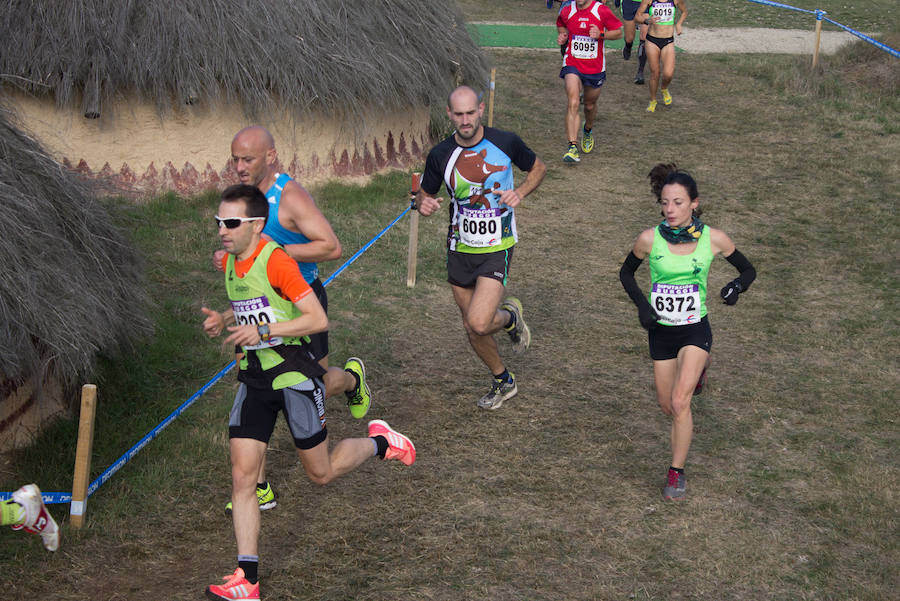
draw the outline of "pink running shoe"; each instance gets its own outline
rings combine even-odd
[[[60,536],[58,525],[47,510],[43,502],[40,489],[33,483],[22,487],[13,493],[12,499],[25,508],[25,520],[21,525],[13,526],[14,530],[23,529],[31,533],[40,534],[44,547],[50,551],[55,551],[59,548]]]
[[[369,422],[368,427],[368,437],[383,436],[387,440],[389,447],[385,454],[385,459],[397,459],[406,465],[411,465],[415,462],[416,456],[416,450],[411,440],[407,437],[395,431],[384,420],[374,420]]]
[[[210,585],[206,590],[207,597],[215,601],[223,600],[230,601],[259,601],[259,583],[251,584],[245,577],[244,572],[239,566],[232,575],[223,577],[226,582],[222,585]]]

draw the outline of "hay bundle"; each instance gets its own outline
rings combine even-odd
[[[150,323],[143,316],[143,288],[135,253],[113,225],[106,208],[92,197],[91,190],[41,149],[37,143],[14,126],[12,115],[0,106],[0,212],[3,216],[0,263],[5,268],[0,293],[0,383],[20,383],[29,376],[50,377],[67,384],[90,371],[97,351],[119,352],[138,336],[147,335]]]
[[[364,119],[373,111],[442,104],[461,64],[462,80],[477,87],[487,82],[487,59],[470,38],[455,0],[427,0],[411,3],[388,0],[323,1],[315,0],[199,0],[173,3],[145,0],[9,0],[0,15],[0,29],[6,50],[0,57],[0,78],[33,94],[52,94],[61,107],[81,103],[86,115],[94,116],[116,93],[135,92],[164,110],[173,103],[223,101],[240,103],[249,117],[287,108],[303,115],[313,109],[345,118]]]

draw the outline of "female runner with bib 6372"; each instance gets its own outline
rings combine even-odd
[[[723,231],[704,225],[699,218],[701,212],[696,181],[686,172],[678,170],[674,164],[657,164],[650,173],[651,187],[662,209],[663,220],[657,227],[641,232],[620,271],[620,279],[626,291],[637,307],[641,324],[647,329],[658,402],[663,412],[672,417],[671,436],[672,458],[663,495],[666,500],[679,500],[685,497],[684,467],[692,438],[693,423],[690,405],[693,394],[698,393],[705,382],[712,337],[706,313],[707,278],[710,265],[715,255],[722,254],[739,272],[739,276],[722,289],[720,295],[726,304],[735,305],[741,292],[746,291],[756,276],[755,269]],[[649,256],[651,287],[649,299],[641,292],[634,275],[641,262]]]

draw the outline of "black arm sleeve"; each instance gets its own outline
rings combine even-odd
[[[631,251],[626,258],[620,270],[619,276],[622,284],[627,293],[636,306],[640,309],[645,304],[650,305],[637,283],[634,275],[643,260],[637,258]]]
[[[635,279],[634,275],[642,261],[635,256],[631,251],[626,258],[620,270],[620,280],[627,293],[638,309],[639,320],[641,324],[645,329],[650,330],[657,326],[658,316],[651,306],[646,297],[640,289]]]
[[[756,278],[756,271],[753,266],[739,250],[735,249],[733,253],[727,257],[725,257],[727,261],[737,269],[739,273],[739,279],[741,287],[741,291],[746,291]]]

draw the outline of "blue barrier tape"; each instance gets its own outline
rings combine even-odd
[[[117,460],[89,485],[87,493],[89,497],[114,474],[129,461],[175,419],[179,416],[212,386],[216,383],[237,364],[233,360],[166,418]],[[327,286],[334,278],[351,264],[364,252],[369,248],[403,217],[411,208],[407,207],[403,212],[343,264],[324,281],[322,286]],[[52,492],[42,492],[42,499],[45,504],[55,504],[68,503],[72,501],[72,493]],[[0,492],[0,502],[11,499],[13,492]]]
[[[871,44],[895,57],[900,58],[900,51],[895,49],[864,34],[831,19],[826,17],[827,12],[820,9],[813,10],[803,9],[780,3],[769,0],[747,0],[750,2],[782,8],[815,15],[817,21],[826,21]]]
[[[824,20],[845,30],[855,36],[873,45],[897,58],[900,58],[900,51],[893,48],[868,36],[830,19],[826,17]]]
[[[815,11],[806,9],[803,9],[784,4],[779,3],[768,0],[748,0],[748,1],[760,4],[773,6],[810,14],[815,14]]]
[[[327,286],[332,280],[361,255],[365,251],[370,247],[389,229],[394,225],[409,211],[411,207],[408,207],[387,226],[367,243],[349,259],[327,278],[323,284],[323,286]]]

